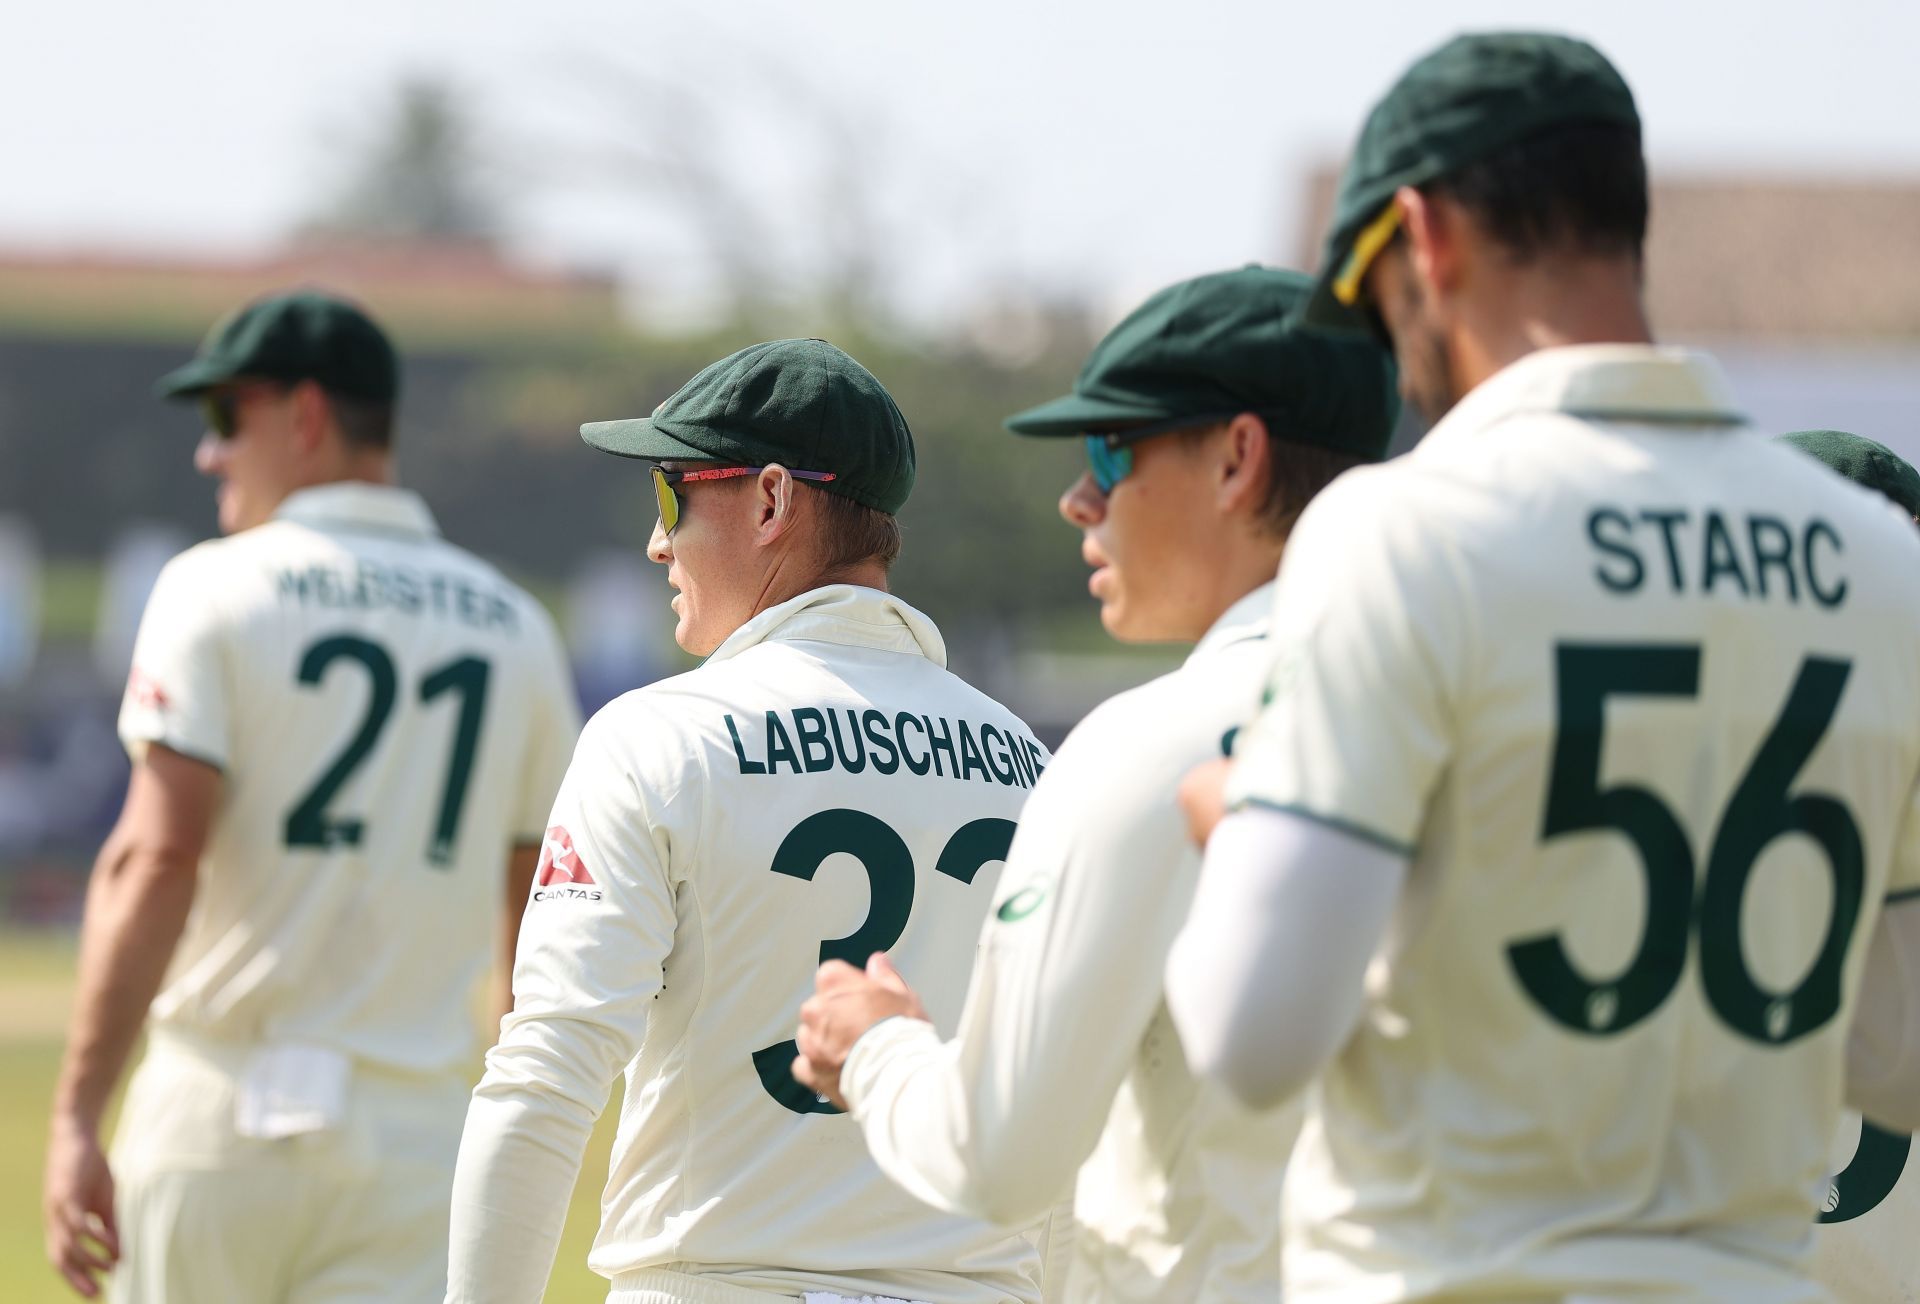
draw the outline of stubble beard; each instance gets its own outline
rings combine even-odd
[[[1434,323],[1423,296],[1410,276],[1403,280],[1399,316],[1404,325],[1395,339],[1396,359],[1401,370],[1403,396],[1419,413],[1430,430],[1461,398],[1453,386],[1454,369],[1451,348],[1443,332]]]

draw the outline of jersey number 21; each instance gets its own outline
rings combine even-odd
[[[349,634],[323,638],[309,647],[299,666],[298,682],[318,686],[335,660],[356,661],[368,675],[371,689],[366,711],[354,736],[286,817],[284,836],[287,847],[359,846],[365,823],[357,817],[330,816],[327,806],[373,749],[396,703],[397,675],[392,656],[379,644]],[[450,863],[475,756],[486,700],[490,663],[470,655],[448,663],[422,678],[418,698],[424,704],[449,691],[458,694],[461,706],[427,860],[439,867]]]

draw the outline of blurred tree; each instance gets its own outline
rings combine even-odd
[[[1065,392],[1093,339],[1080,310],[1064,305],[1048,333],[1047,352],[1013,361],[963,341],[920,343],[893,331],[835,329],[831,338],[872,370],[897,400],[914,434],[918,457],[917,489],[900,516],[908,536],[897,576],[900,589],[957,637],[982,628],[1078,623],[1096,636],[1077,537],[1056,512],[1058,496],[1085,467],[1080,440],[1017,439],[1001,426],[1005,416]],[[582,448],[576,433],[580,422],[646,414],[705,365],[761,337],[747,324],[700,336],[613,336],[571,351],[496,359],[467,373],[443,428],[410,437],[401,458],[423,455],[406,473],[433,501],[450,536],[514,563],[522,575],[564,575],[585,547],[644,549],[655,515],[643,477]],[[442,454],[421,446],[445,438]],[[476,433],[504,427],[506,439]]]
[[[1018,226],[1015,197],[925,139],[910,137],[899,119],[855,84],[827,80],[798,52],[702,18],[671,45],[682,57],[655,51],[643,60],[617,50],[576,51],[558,64],[544,119],[518,123],[518,152],[549,204],[571,193],[636,215],[625,231],[642,314],[651,312],[645,293],[657,287],[710,302],[710,312],[693,314],[704,328],[743,324],[756,334],[942,333],[948,323],[929,321],[912,311],[917,289],[946,282],[1013,284],[1003,265]]]
[[[480,181],[481,165],[468,112],[454,88],[437,80],[417,79],[399,85],[388,116],[372,139],[361,144],[339,193],[306,228],[309,234],[397,239],[491,242],[502,226],[494,202]]]

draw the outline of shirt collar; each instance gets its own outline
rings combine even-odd
[[[274,518],[319,527],[347,527],[414,536],[436,536],[438,532],[434,516],[417,493],[394,486],[360,481],[341,481],[297,490],[286,497],[274,513]]]
[[[709,657],[709,663],[726,660],[759,643],[782,641],[817,641],[923,656],[944,669],[947,662],[945,642],[930,618],[889,593],[867,587],[841,584],[813,589],[756,615],[732,633]]]
[[[1273,605],[1275,584],[1269,581],[1239,599],[1220,616],[1194,648],[1187,660],[1187,664],[1233,645],[1266,637]]]
[[[1472,390],[1432,430],[1422,444],[1488,428],[1522,413],[1561,413],[1593,421],[1726,427],[1745,424],[1748,419],[1733,406],[1730,387],[1717,363],[1708,355],[1695,351],[1640,344],[1596,344],[1536,350],[1507,366]]]

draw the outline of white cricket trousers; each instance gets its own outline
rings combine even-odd
[[[342,1127],[277,1141],[239,1136],[235,1128],[236,1080],[251,1048],[156,1030],[129,1086],[111,1151],[123,1259],[108,1280],[110,1304],[417,1304],[444,1298],[450,1187],[470,1086],[462,1074],[412,1075],[354,1065]]]
[[[679,1272],[663,1268],[651,1268],[622,1273],[613,1280],[606,1304],[772,1304],[776,1301],[810,1304],[908,1304],[912,1303],[885,1296],[851,1296],[827,1291],[809,1291],[801,1295],[756,1291],[733,1285],[713,1276]]]

